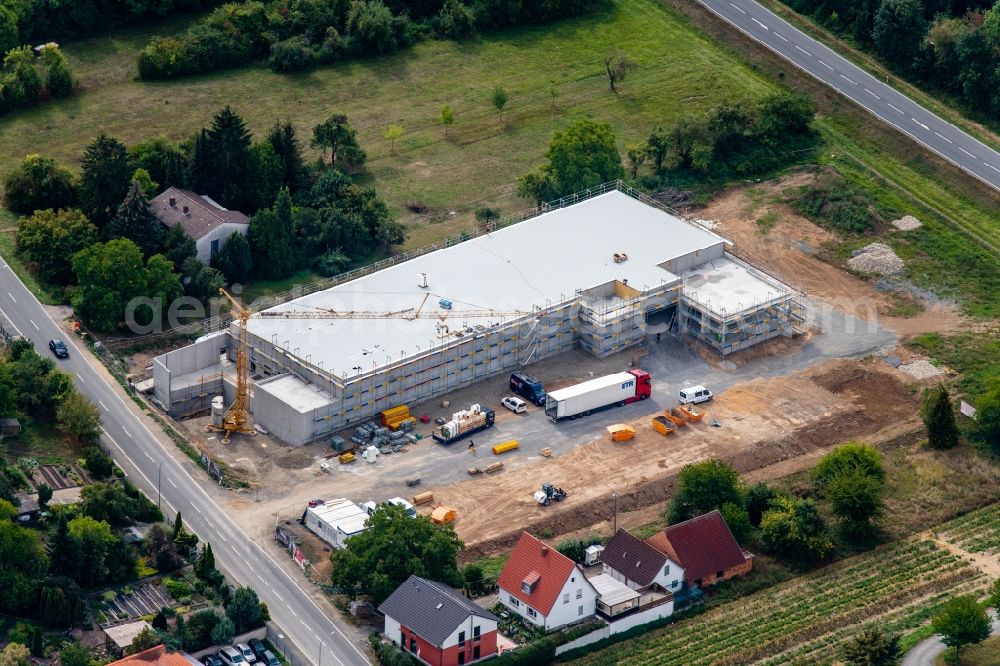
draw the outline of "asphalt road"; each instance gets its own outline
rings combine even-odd
[[[947,649],[939,636],[935,635],[919,643],[906,654],[900,666],[934,666],[938,656]],[[992,636],[1000,635],[1000,619],[994,613],[992,624]]]
[[[170,518],[180,509],[187,527],[212,546],[218,564],[231,581],[252,586],[267,604],[273,620],[308,659],[318,666],[351,666],[369,663],[364,656],[286,571],[240,529],[231,523],[223,511],[178,461],[174,459],[133,410],[137,407],[129,401],[120,387],[114,387],[90,364],[98,362],[58,327],[40,304],[5,263],[0,262],[0,316],[14,327],[14,332],[31,339],[42,356],[49,355],[48,341],[53,338],[63,338],[70,347],[69,359],[55,359],[57,366],[74,377],[77,388],[101,408],[105,443],[109,451],[135,484],[152,499],[158,498],[158,484],[164,511]]]
[[[864,108],[872,114],[910,137],[931,151],[995,189],[1000,190],[1000,154],[953,125],[947,122],[831,50],[798,30],[753,0],[697,0],[704,6],[719,17],[822,82],[828,85]]]

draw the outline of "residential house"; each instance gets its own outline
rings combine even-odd
[[[411,575],[378,608],[385,616],[384,634],[387,638],[429,666],[459,666],[473,663],[497,654],[497,617],[446,585]]]
[[[597,591],[586,577],[582,568],[572,560],[527,533],[522,533],[498,580],[500,602],[529,622],[548,631],[585,620],[594,615],[597,601]]]
[[[180,224],[184,230],[195,242],[197,249],[197,257],[202,263],[209,264],[213,255],[218,253],[232,234],[239,233],[246,235],[249,227],[249,218],[241,212],[228,210],[206,195],[200,195],[175,187],[171,187],[150,201],[150,210],[158,220],[168,228]]]
[[[598,590],[598,614],[607,619],[614,621],[627,614],[643,613],[647,621],[672,615],[674,608],[674,595],[680,593],[684,586],[684,569],[666,555],[621,528],[600,552],[601,574],[589,578]]]
[[[751,571],[754,557],[750,552],[741,548],[735,539],[720,512],[716,510],[669,527],[647,539],[647,543],[683,567],[685,581],[693,587],[703,587],[738,576],[746,575]]]
[[[107,666],[191,666],[190,662],[179,652],[168,652],[165,645],[162,644],[112,662]]]

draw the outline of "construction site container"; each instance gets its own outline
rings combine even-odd
[[[678,407],[678,410],[688,422],[694,422],[701,421],[706,414],[691,404],[685,404]]]
[[[353,462],[355,459],[355,454],[352,452],[346,452],[337,457],[341,464],[345,464]]]
[[[455,509],[441,505],[434,509],[431,515],[432,522],[439,524],[449,524],[455,521],[457,513]]]
[[[624,424],[615,424],[607,427],[607,429],[610,434],[613,441],[618,442],[631,440],[635,433],[634,427]]]
[[[597,378],[572,386],[548,393],[545,411],[550,420],[557,421],[566,418],[575,418],[608,407],[625,404],[648,398],[651,392],[651,378],[644,370],[635,369]]]
[[[429,491],[424,492],[420,493],[413,496],[412,499],[414,505],[420,505],[432,503],[434,501],[434,497],[433,492]]]
[[[497,455],[519,448],[519,440],[510,440],[497,444],[492,447],[492,452]]]
[[[675,424],[664,416],[656,416],[651,421],[653,428],[662,435],[666,436],[676,431],[677,427]]]
[[[449,444],[482,430],[492,427],[495,419],[495,412],[491,409],[482,407],[475,403],[468,410],[464,410],[454,413],[452,419],[433,431],[432,435],[435,440],[444,444]]]
[[[676,408],[669,408],[664,411],[664,416],[666,417],[679,427],[686,425],[687,421],[685,415]]]

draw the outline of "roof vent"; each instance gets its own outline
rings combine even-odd
[[[169,204],[171,208],[176,207],[176,198],[174,197],[170,197],[169,200]]]
[[[427,273],[418,273],[417,275],[418,283],[419,288],[428,288]]]
[[[189,211],[189,207],[185,205],[186,206],[183,206],[182,210],[185,215],[190,215]]]

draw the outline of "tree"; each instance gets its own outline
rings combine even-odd
[[[624,173],[612,130],[609,124],[580,120],[555,134],[546,154],[547,162],[537,171],[523,177],[519,183],[519,194],[530,192],[540,203],[544,197],[558,198],[623,177]]]
[[[840,521],[842,529],[850,536],[857,538],[869,536],[874,530],[874,522],[878,521],[884,513],[883,485],[881,481],[857,469],[840,471],[825,486],[824,495],[830,503],[833,513]]]
[[[176,224],[167,230],[163,243],[162,254],[173,264],[175,272],[181,272],[183,264],[187,259],[196,257],[197,251],[196,243],[186,232],[180,224]]]
[[[745,493],[745,504],[747,511],[749,522],[755,527],[759,527],[763,513],[769,508],[770,504],[779,494],[772,488],[763,482],[759,482],[750,486]]]
[[[228,617],[222,617],[211,631],[211,638],[212,644],[219,645],[226,645],[230,643],[235,635],[234,624]]]
[[[712,459],[685,466],[678,475],[676,490],[672,499],[667,508],[665,516],[668,524],[675,524],[722,507],[726,502],[742,508],[744,503],[739,475],[729,463],[719,460]]]
[[[617,49],[611,49],[605,56],[603,61],[605,66],[609,82],[611,92],[617,92],[616,85],[624,80],[633,72],[637,69],[638,65],[625,54]]]
[[[253,260],[249,244],[246,237],[242,234],[237,233],[230,236],[227,240],[218,256],[218,266],[225,276],[228,283],[244,283],[249,279],[253,264]]]
[[[58,46],[50,44],[43,47],[39,53],[39,60],[45,71],[45,87],[49,96],[56,98],[65,97],[72,93],[74,85],[72,74],[67,61]]]
[[[235,627],[237,633],[241,634],[263,625],[263,614],[260,601],[255,591],[249,587],[240,587],[234,593],[226,607],[226,615]]]
[[[955,647],[955,660],[958,664],[961,647],[968,645],[980,643],[990,636],[991,622],[985,610],[977,601],[974,595],[962,595],[951,599],[945,603],[941,610],[932,620],[932,627],[941,637],[942,642],[948,647]]]
[[[133,183],[137,183],[141,189],[143,194],[147,199],[151,196],[155,196],[160,184],[155,182],[147,170],[140,167],[134,170],[131,179]]]
[[[73,560],[73,544],[69,534],[68,524],[69,520],[65,513],[59,513],[54,526],[51,530],[46,549],[49,561],[50,572],[57,575],[72,576],[75,571],[75,564]]]
[[[147,627],[143,627],[141,631],[134,638],[128,649],[129,654],[137,654],[162,643],[155,631]]]
[[[5,6],[0,6],[0,55],[20,45],[18,25],[18,16],[12,9]]]
[[[176,540],[183,530],[184,530],[182,514],[179,510],[176,514],[172,532],[171,536],[171,540]]]
[[[139,510],[135,501],[126,491],[124,485],[114,482],[97,482],[85,486],[81,491],[81,497],[80,508],[84,514],[98,520],[117,526],[123,526],[129,523],[133,516],[138,514]]]
[[[875,16],[871,35],[876,52],[890,64],[904,70],[910,70],[913,66],[927,27],[922,4],[919,0],[882,0]]]
[[[741,504],[736,504],[729,502],[725,502],[719,509],[734,538],[739,542],[744,542],[751,536],[752,528],[746,508]]]
[[[477,593],[481,591],[483,587],[485,577],[482,567],[475,563],[471,563],[462,569],[462,577],[466,589],[473,593]]]
[[[208,129],[202,128],[195,136],[193,140],[189,159],[185,171],[184,178],[187,188],[202,192],[207,191],[212,175],[213,164],[209,146]]]
[[[80,200],[82,210],[97,227],[103,229],[114,217],[129,190],[133,168],[125,145],[116,139],[102,133],[86,148],[82,161],[82,175],[80,189]]]
[[[474,214],[477,221],[486,224],[500,220],[500,210],[488,207],[477,208]]]
[[[289,122],[276,122],[269,133],[268,139],[283,167],[282,185],[294,192],[304,185],[307,169],[301,151],[301,147],[293,125]]]
[[[866,476],[870,476],[879,482],[883,482],[885,477],[882,461],[882,454],[872,446],[858,442],[849,442],[835,448],[829,453],[823,456],[811,471],[813,483],[818,492],[822,493],[829,482],[842,473],[856,471]]]
[[[761,520],[761,541],[767,551],[803,563],[807,563],[823,559],[833,550],[833,544],[827,533],[826,528],[812,500],[787,497],[779,497],[771,502],[771,508],[764,513]]]
[[[166,189],[172,186],[184,187],[184,175],[187,159],[178,145],[162,137],[156,137],[133,145],[129,150],[130,159],[135,168],[145,170],[152,182],[156,183],[160,189]],[[148,197],[153,194],[147,191]]]
[[[226,286],[225,277],[220,270],[206,265],[196,258],[192,257],[185,260],[181,269],[181,278],[185,293],[203,302],[207,302],[212,298],[219,295],[219,289]],[[217,256],[212,258],[217,264],[219,260]]]
[[[494,89],[491,96],[491,102],[494,108],[497,110],[499,119],[503,124],[503,111],[509,100],[509,96],[503,85],[497,84]]]
[[[630,174],[633,180],[637,178],[638,171],[644,163],[648,156],[648,147],[642,144],[629,144],[626,148],[626,156],[628,160],[630,168]]]
[[[44,646],[42,632],[39,626],[36,625],[32,627],[30,651],[33,657],[44,657]]]
[[[877,625],[871,624],[862,628],[860,633],[853,636],[844,646],[841,650],[841,656],[848,666],[895,666],[903,655],[903,650],[899,644],[899,634],[889,633]]]
[[[237,209],[244,208],[251,204],[250,194],[247,190],[250,159],[251,137],[242,118],[227,105],[213,117],[212,123],[205,135],[204,146],[210,171],[204,175],[205,180],[202,184],[204,190],[225,207]]]
[[[106,455],[96,445],[84,449],[84,464],[86,468],[94,478],[103,479],[112,475],[114,464],[112,459]]]
[[[444,0],[439,15],[441,32],[450,38],[458,40],[472,37],[475,32],[475,18],[472,10],[465,5],[461,0]]]
[[[447,136],[449,127],[453,124],[455,120],[453,111],[450,105],[445,104],[440,107],[440,122],[444,128],[445,132],[445,136]]]
[[[27,646],[20,643],[12,642],[6,645],[0,655],[0,666],[31,666],[31,654]]]
[[[69,541],[72,551],[72,570],[71,577],[84,587],[91,587],[108,580],[109,569],[106,560],[111,547],[118,539],[111,533],[108,523],[96,520],[89,516],[79,516],[68,522]]]
[[[254,143],[250,149],[247,177],[247,188],[251,191],[247,196],[247,201],[253,210],[273,205],[278,192],[282,187],[285,174],[285,165],[269,141]]]
[[[263,278],[274,279],[286,277],[295,270],[296,264],[291,242],[293,227],[291,199],[287,188],[283,188],[279,193],[272,209],[258,211],[251,220],[248,236],[248,240],[254,260],[257,274]]]
[[[61,666],[92,666],[95,661],[94,656],[90,649],[77,642],[73,642],[65,645],[59,652],[59,658]]]
[[[212,549],[211,544],[206,544],[197,558],[194,565],[194,571],[197,577],[214,587],[219,587],[223,582],[223,576],[216,568],[214,556]]]
[[[326,149],[330,150],[330,165],[337,169],[339,160],[341,164],[350,167],[359,167],[367,160],[367,155],[358,143],[355,129],[349,125],[346,115],[335,114],[315,127],[310,145],[324,151],[324,159]]]
[[[38,209],[69,209],[75,205],[78,197],[77,180],[73,173],[65,167],[56,164],[53,159],[37,154],[28,154],[16,170],[7,175],[4,180],[6,206],[13,211],[29,215]]]
[[[146,539],[146,554],[156,562],[156,568],[161,571],[171,571],[177,569],[182,563],[182,559],[173,540],[161,524],[157,524],[151,528]]]
[[[374,55],[388,53],[396,50],[399,45],[396,35],[396,22],[390,9],[380,0],[357,0],[351,4],[346,23],[346,31],[355,39],[357,51],[365,55]]]
[[[148,257],[157,252],[162,245],[164,234],[163,226],[150,210],[148,200],[140,182],[133,179],[125,198],[115,216],[106,229],[106,235],[110,238],[126,238],[133,241],[142,251],[144,256]]]
[[[959,434],[949,393],[946,387],[939,385],[939,386],[927,389],[924,393],[921,415],[927,429],[928,445],[935,449],[949,449],[955,447],[959,441]]]
[[[435,525],[425,516],[410,517],[403,509],[390,505],[381,506],[369,520],[365,531],[347,540],[346,548],[334,551],[331,557],[333,564],[332,583],[345,590],[370,595],[376,604],[381,602],[410,575],[414,574],[455,586],[462,585],[456,561],[456,553],[462,546],[452,527]]]
[[[56,213],[52,209],[38,210],[29,217],[20,218],[17,238],[18,248],[26,254],[29,259],[37,265],[39,276],[48,283],[66,284],[72,281],[73,275],[71,260],[75,253],[97,242],[99,233],[82,212],[75,210],[60,210]]]
[[[1000,379],[996,379],[983,395],[976,401],[976,416],[974,433],[977,438],[985,443],[996,453],[1000,453]]]
[[[993,608],[1000,615],[1000,578],[993,581],[993,583],[990,589],[990,593],[987,599],[986,605]]]
[[[47,506],[53,495],[53,489],[47,483],[41,483],[38,487],[38,501],[39,505],[42,510],[47,510]]]
[[[395,141],[403,136],[404,130],[402,126],[393,124],[390,124],[385,132],[384,137],[390,141],[390,151],[394,153],[395,151],[394,147]]]

